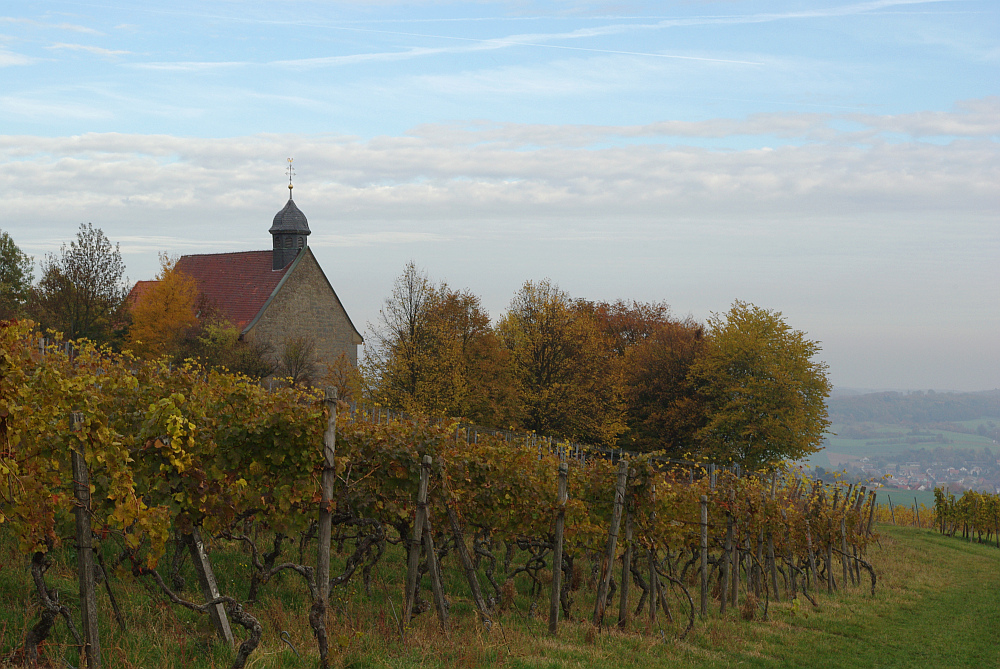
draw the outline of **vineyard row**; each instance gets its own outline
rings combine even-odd
[[[398,628],[405,635],[411,617],[431,608],[420,594],[426,577],[441,625],[448,625],[448,597],[441,574],[456,559],[483,625],[491,630],[511,603],[512,581],[526,579],[533,599],[549,595],[549,630],[556,634],[559,617],[580,618],[573,605],[585,589],[594,606],[585,614],[599,629],[618,598],[618,624],[627,628],[639,614],[650,626],[682,637],[715,602],[721,612],[736,606],[746,618],[766,617],[770,601],[800,596],[815,603],[816,591],[876,584],[876,573],[866,559],[875,511],[875,493],[856,486],[830,486],[782,473],[747,475],[674,469],[654,454],[616,461],[602,457],[571,458],[499,435],[473,437],[456,423],[419,420],[376,421],[310,389],[284,388],[267,391],[249,379],[187,365],[174,368],[80,345],[71,356],[60,345],[40,349],[24,325],[0,325],[0,527],[28,558],[42,612],[16,656],[30,664],[60,615],[76,635],[75,616],[44,581],[51,550],[74,537],[80,558],[83,632],[78,640],[90,667],[101,666],[93,577],[109,554],[135,578],[148,580],[172,603],[211,615],[221,636],[235,642],[229,621],[245,629],[232,666],[243,667],[261,640],[262,628],[249,606],[281,571],[299,575],[313,601],[308,614],[322,667],[329,660],[325,624],[330,593],[359,578],[366,591],[389,546],[402,545],[408,561]],[[250,584],[246,595],[221,591],[205,543],[235,542],[253,556],[241,577]],[[183,546],[199,573],[202,599],[185,596],[172,580],[178,558],[161,565],[170,545]],[[331,573],[331,545],[348,548],[339,573]],[[633,584],[641,592],[634,608],[630,599]],[[315,541],[315,561],[304,556]]]

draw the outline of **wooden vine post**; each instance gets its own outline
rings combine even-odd
[[[725,614],[729,597],[729,593],[731,555],[733,542],[733,516],[727,510],[727,526],[726,537],[723,552],[721,569],[722,575],[720,614]]]
[[[72,468],[76,501],[75,512],[81,613],[84,638],[84,651],[88,668],[98,669],[102,666],[97,614],[94,554],[92,549],[91,506],[89,475],[85,459],[85,442],[82,436],[77,440],[76,447],[72,452]],[[82,421],[80,414],[74,412],[71,416],[71,429],[75,432],[79,431]]]
[[[413,530],[409,544],[408,564],[405,594],[401,633],[405,633],[405,628],[412,618],[414,602],[417,584],[418,566],[422,542],[423,525],[425,520],[428,489],[429,471],[432,461],[431,455],[424,455],[422,460],[421,473],[418,491],[417,506]]]
[[[811,534],[810,524],[808,520],[805,520],[805,528],[808,556],[809,574],[806,580],[806,588],[811,587],[818,590],[817,577],[816,562],[814,549]]]
[[[555,526],[552,587],[551,591],[548,630],[550,634],[556,635],[560,609],[563,553],[563,537],[565,524],[566,506],[568,497],[567,490],[567,483],[568,467],[567,463],[563,462],[558,465],[558,478],[557,511]]]
[[[600,627],[602,623],[607,603],[607,597],[614,564],[614,560],[617,544],[617,538],[621,520],[624,503],[625,491],[628,473],[628,462],[624,460],[619,460],[614,507],[610,526],[607,547],[603,561],[602,576],[598,591],[593,621],[594,625]]]
[[[741,562],[739,552],[738,528],[734,516],[732,522],[733,535],[730,544],[731,549],[730,570],[731,596],[731,606],[736,610],[739,605],[739,587]],[[731,506],[735,506],[735,491],[730,489],[730,502]]]
[[[430,519],[425,505],[423,513],[424,517],[423,540],[425,553],[427,557],[428,570],[431,579],[433,596],[440,623],[443,630],[447,630],[448,610],[448,605],[445,599],[441,576],[440,567],[434,545]],[[425,463],[422,468],[422,477],[425,476],[424,471],[429,470],[429,463]]]
[[[773,595],[777,601],[781,601],[780,594],[778,588],[777,571],[775,550],[772,531],[770,526],[767,531],[767,560]],[[771,484],[769,498],[772,504],[775,498],[776,478],[776,474],[772,471]]]
[[[492,625],[489,613],[477,578],[472,560],[465,542],[464,534],[458,521],[457,515],[450,503],[447,507],[447,513],[452,533],[454,537],[461,562],[475,603],[480,614],[481,619],[488,631]]]
[[[185,535],[183,538],[188,547],[204,598],[207,602],[219,598],[220,594],[211,564],[199,529],[195,527],[191,534]],[[224,604],[216,603],[210,607],[208,612],[219,637],[231,645],[236,643],[234,638]]]
[[[316,608],[321,625],[325,628],[326,622],[326,613],[329,602],[332,522],[332,505],[335,479],[335,454],[337,411],[337,390],[333,388],[326,388],[324,401],[328,409],[328,422],[323,439],[323,468],[321,486],[321,498],[318,523],[318,545],[316,585],[318,590],[319,600]],[[320,639],[321,666],[326,666],[326,639]]]
[[[625,551],[623,558],[622,577],[618,625],[622,630],[627,626],[629,615],[629,586],[631,579],[631,573],[633,554],[633,518],[631,505],[626,504],[625,514]],[[635,479],[635,470],[629,470],[629,480]]]
[[[708,499],[706,495],[701,495],[700,500],[700,555],[701,561],[700,596],[700,613],[703,617],[707,615],[708,601]]]
[[[840,519],[841,556],[842,568],[842,581],[843,587],[847,588],[848,578],[848,556],[847,549],[846,526],[846,521],[844,516],[842,515]]]
[[[656,566],[657,561],[655,544],[651,540],[648,552],[649,588],[649,617],[650,629],[656,623],[656,619],[659,593],[658,590],[659,581]],[[656,496],[656,487],[654,484],[651,488],[651,497],[655,502]],[[651,520],[655,523],[656,516],[655,511],[651,513]]]
[[[330,554],[332,527],[332,513],[330,506],[332,501],[335,478],[335,453],[337,410],[337,392],[335,388],[326,388],[325,401],[329,410],[328,422],[323,439],[323,453],[324,457],[322,479],[321,501],[319,514],[317,583],[324,606],[328,603],[329,592]]]

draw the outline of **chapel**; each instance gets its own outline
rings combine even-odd
[[[201,304],[206,304],[240,330],[241,338],[250,337],[268,343],[273,351],[280,352],[286,342],[303,337],[308,338],[314,346],[315,363],[332,365],[343,354],[353,366],[357,366],[357,349],[363,340],[307,243],[311,231],[306,217],[293,201],[290,181],[288,202],[274,217],[269,232],[272,237],[272,250],[185,255],[178,260],[175,270],[191,277],[197,282]],[[144,286],[137,285],[133,291],[140,300]]]

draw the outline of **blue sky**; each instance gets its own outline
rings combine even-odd
[[[313,247],[360,330],[375,319],[394,278],[411,258],[437,280],[473,290],[496,317],[523,281],[550,277],[577,298],[667,300],[678,314],[703,318],[740,298],[784,313],[791,324],[822,341],[833,380],[839,387],[981,389],[1000,387],[1000,66],[1000,4],[984,0],[776,1],[617,3],[531,2],[204,2],[153,3],[34,2],[0,8],[0,226],[37,259],[72,238],[80,222],[91,221],[121,244],[132,280],[152,277],[159,250],[174,254],[267,248],[270,219],[285,200],[285,158],[296,157],[296,201],[310,219]]]

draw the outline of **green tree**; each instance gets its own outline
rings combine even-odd
[[[268,343],[250,336],[241,336],[241,331],[208,307],[204,308],[198,307],[203,316],[196,326],[187,330],[181,343],[179,352],[175,357],[178,361],[189,358],[198,360],[207,367],[242,374],[257,379],[268,377],[277,371],[276,353]]]
[[[0,320],[15,318],[22,314],[29,296],[33,277],[32,264],[32,259],[21,251],[7,232],[0,230]]]
[[[511,357],[511,367],[519,397],[518,403],[519,421],[522,427],[539,433],[565,437],[587,442],[611,445],[624,430],[620,362],[593,315],[591,303],[573,301],[570,296],[546,279],[537,283],[527,282],[515,296],[497,328]]]
[[[697,431],[696,438],[703,454],[718,460],[730,458],[748,468],[768,467],[786,458],[796,459],[818,451],[829,423],[825,401],[831,389],[826,364],[812,359],[821,350],[819,343],[808,339],[804,332],[791,329],[779,312],[768,310],[737,300],[725,315],[714,314],[708,321],[709,338],[689,372],[690,381],[705,406],[704,425]]]
[[[123,306],[128,292],[125,286],[124,274],[125,268],[118,245],[113,246],[101,230],[89,223],[81,225],[76,238],[69,246],[63,245],[59,255],[48,254],[42,264],[42,276],[34,292],[34,307],[42,327],[60,331],[69,339],[85,338],[98,342],[108,342],[123,333],[125,321]]]

